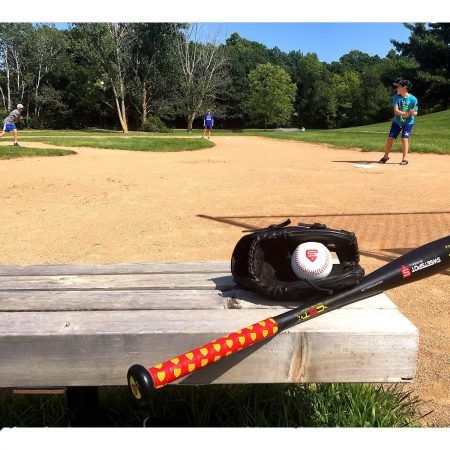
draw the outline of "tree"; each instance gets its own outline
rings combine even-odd
[[[171,23],[134,23],[133,27],[137,37],[134,41],[132,57],[132,68],[134,72],[133,89],[133,99],[142,126],[146,120],[150,111],[156,116],[167,115],[175,93],[175,80],[174,67],[176,63],[173,56],[173,50],[178,33],[181,24]]]
[[[269,126],[277,126],[285,124],[291,119],[293,111],[293,105],[297,89],[286,70],[270,63],[258,65],[249,75],[250,89],[249,108],[252,119],[263,125],[265,129]]]
[[[227,112],[227,122],[239,126],[248,126],[250,123],[249,119],[248,102],[250,91],[248,75],[258,64],[262,64],[269,62],[276,64],[282,57],[283,53],[278,49],[269,50],[266,46],[255,41],[251,41],[241,37],[238,33],[232,33],[226,41],[225,50],[230,63],[230,70],[231,84],[224,94],[222,103]]]
[[[109,82],[113,92],[116,109],[121,126],[124,133],[128,133],[128,125],[126,109],[126,98],[128,91],[127,83],[129,78],[131,61],[131,49],[136,36],[133,28],[130,24],[122,23],[81,23],[73,25],[76,31],[73,35],[79,50],[99,71],[99,78],[105,75],[106,81]]]
[[[392,108],[391,104],[392,98],[392,89],[391,85],[385,86],[382,81],[382,65],[380,62],[367,68],[361,75],[361,95],[359,99],[359,109],[357,113],[359,119],[358,123],[354,122],[356,124],[367,124],[381,122],[388,120],[392,117]]]
[[[418,95],[419,99],[427,93],[428,96],[427,101],[431,103],[439,104],[441,110],[449,108],[450,86],[450,23],[421,23],[409,24],[407,23],[403,25],[411,31],[411,35],[407,43],[402,43],[395,40],[391,40],[397,51],[403,56],[415,59],[419,65],[419,69],[412,80],[415,87],[415,91]]]
[[[39,98],[42,88],[42,83],[44,79],[65,55],[65,51],[67,48],[67,42],[65,34],[56,29],[53,25],[42,24],[33,28],[32,39],[30,43],[30,70],[33,74],[34,108],[34,114],[39,117],[41,106],[48,100]],[[51,93],[54,94],[54,89]]]
[[[337,73],[333,74],[334,90],[336,94],[336,126],[340,127],[343,126],[348,126],[354,123],[356,106],[359,102],[355,101],[361,98],[361,78],[359,73],[354,70],[348,69],[341,74]]]
[[[24,97],[26,85],[24,75],[27,58],[27,44],[30,42],[29,37],[33,30],[32,24],[20,23],[2,23],[0,26],[0,69],[4,71],[5,75],[5,82],[6,98],[3,88],[0,87],[4,106],[9,110],[13,107],[13,103],[22,102]]]
[[[378,56],[371,56],[366,53],[362,52],[358,50],[353,50],[348,53],[342,56],[339,60],[340,65],[345,68],[361,73],[365,71],[369,67],[377,63],[382,59]]]
[[[72,35],[79,32],[71,29],[64,31],[68,35],[69,46],[66,59],[60,62],[52,71],[47,78],[48,82],[60,90],[63,94],[63,98],[68,110],[65,119],[65,127],[70,128],[82,128],[87,126],[112,127],[117,123],[117,114],[113,99],[113,93],[110,84],[105,82],[106,76],[83,55],[74,45],[75,40]]]
[[[221,92],[229,83],[228,61],[223,48],[218,45],[219,37],[218,33],[204,37],[200,25],[194,24],[184,29],[177,40],[175,51],[181,68],[180,85],[180,95],[181,105],[187,119],[187,126],[188,132],[192,132],[193,122],[206,107],[210,107]]]
[[[297,118],[300,124],[307,127],[327,128],[334,126],[335,118],[335,102],[332,78],[331,74],[325,63],[320,62],[316,53],[308,53],[304,55],[299,52],[289,52],[287,59],[287,67],[297,87],[296,111],[298,115]]]

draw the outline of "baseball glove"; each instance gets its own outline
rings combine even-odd
[[[289,219],[278,225],[274,224],[266,228],[254,231],[239,240],[233,252],[231,262],[231,271],[237,283],[246,288],[257,292],[275,300],[303,300],[310,299],[313,294],[332,294],[337,291],[349,288],[359,283],[364,276],[364,270],[359,264],[359,254],[357,240],[355,234],[344,230],[331,229],[320,223],[308,224],[299,223],[298,226],[288,226],[291,222]],[[291,266],[291,258],[295,248],[303,242],[321,242],[331,252],[335,252],[339,260],[339,264],[334,264],[331,272],[326,278],[312,281],[299,279],[294,273]]]

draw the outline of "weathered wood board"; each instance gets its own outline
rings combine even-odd
[[[37,387],[125,385],[127,368],[134,363],[150,366],[255,322],[277,314],[298,304],[282,305],[236,286],[227,261],[204,261],[203,262],[94,265],[0,266],[0,387]],[[410,381],[414,378],[418,343],[418,331],[384,293],[340,309],[288,330],[267,341],[233,355],[181,380],[180,384],[229,383],[342,382],[395,382]]]

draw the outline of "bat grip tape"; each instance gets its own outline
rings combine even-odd
[[[132,365],[128,371],[128,384],[136,400],[140,401],[149,399],[153,390],[160,388],[174,381],[182,378],[204,367],[254,344],[275,335],[279,329],[277,322],[272,318],[266,319],[196,348],[147,369],[140,365]]]

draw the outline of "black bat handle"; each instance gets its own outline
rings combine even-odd
[[[319,314],[333,310],[394,288],[414,282],[450,268],[450,235],[419,247],[399,257],[368,275],[356,286],[348,290],[343,291],[324,299],[322,302],[306,308],[297,308],[275,317],[280,332],[296,324],[311,319]]]

